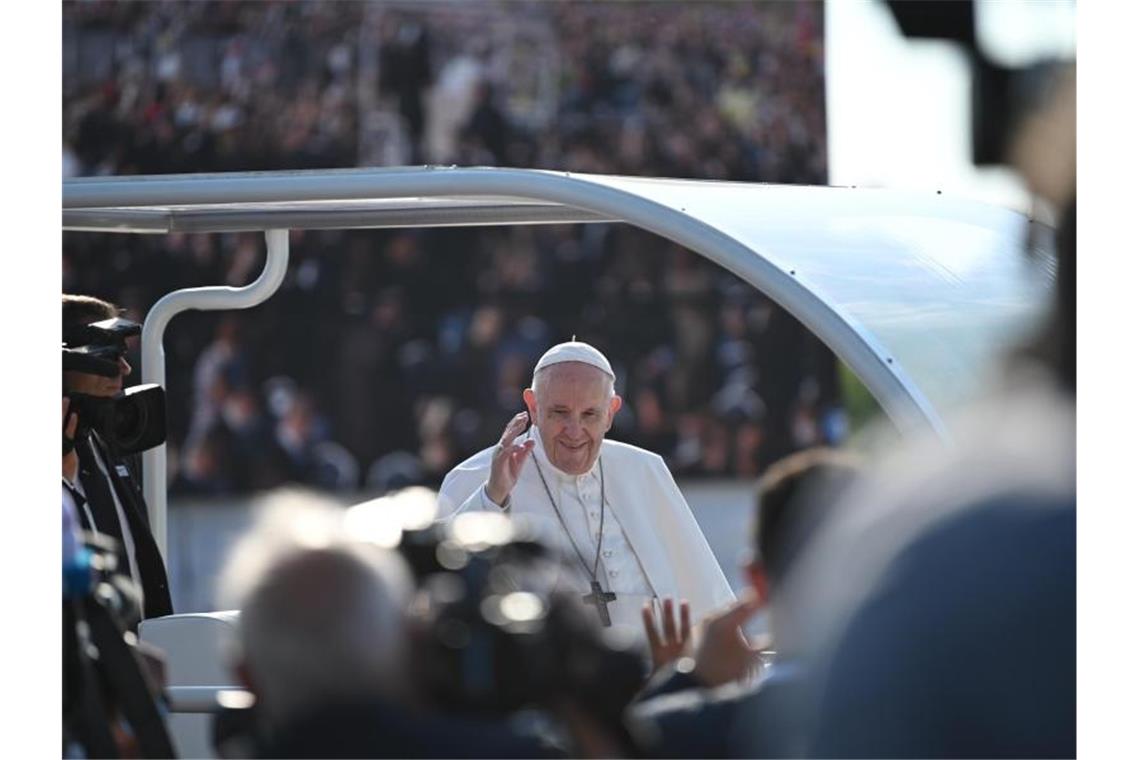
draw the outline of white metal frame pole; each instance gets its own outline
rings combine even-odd
[[[286,273],[289,256],[288,229],[266,230],[267,255],[264,269],[255,281],[243,287],[215,286],[183,289],[172,292],[157,301],[146,316],[141,337],[142,382],[159,384],[165,388],[165,357],[163,338],[167,325],[175,315],[188,310],[225,310],[250,308],[268,299],[280,286]],[[143,490],[148,509],[151,530],[165,560],[167,556],[167,452],[165,443],[142,453]]]

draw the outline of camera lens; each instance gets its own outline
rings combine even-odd
[[[145,432],[147,425],[147,409],[143,403],[118,403],[113,423],[113,432],[115,440],[121,447],[128,448]]]

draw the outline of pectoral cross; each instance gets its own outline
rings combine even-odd
[[[599,582],[595,580],[591,582],[591,593],[582,596],[582,601],[587,604],[592,604],[595,608],[599,616],[604,627],[612,627],[612,622],[607,608],[608,603],[616,600],[616,594],[613,592],[604,592]]]

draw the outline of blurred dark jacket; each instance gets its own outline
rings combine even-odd
[[[674,671],[664,682],[650,684],[640,700],[630,709],[630,728],[646,756],[674,758],[727,758],[731,757],[776,758],[799,756],[803,753],[805,732],[799,721],[804,712],[798,708],[804,685],[798,666],[792,663],[776,661],[758,683],[744,687],[732,685],[707,690],[689,674]]]

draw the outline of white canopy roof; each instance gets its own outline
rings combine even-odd
[[[622,221],[664,236],[717,262],[752,284],[803,322],[850,366],[902,429],[916,422],[940,431],[947,410],[979,387],[999,352],[1023,332],[1044,307],[1051,277],[1026,254],[1027,236],[1036,228],[1037,246],[1050,249],[1050,232],[1013,211],[929,193],[589,175],[516,169],[423,167],[408,168],[89,178],[63,182],[64,229],[153,233],[315,228],[412,227]]]

